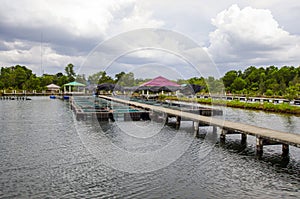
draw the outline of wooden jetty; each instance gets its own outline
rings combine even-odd
[[[215,133],[218,127],[221,129],[221,133],[220,137],[221,141],[225,141],[226,134],[241,134],[242,142],[245,142],[247,138],[247,135],[256,136],[256,150],[258,155],[262,155],[264,145],[281,144],[282,146],[282,153],[285,157],[289,151],[289,145],[294,146],[300,148],[300,135],[296,134],[278,131],[246,124],[228,121],[224,121],[224,120],[193,113],[180,110],[176,110],[169,108],[158,106],[151,105],[138,102],[131,101],[105,96],[98,96],[101,98],[116,102],[125,104],[145,109],[146,110],[159,112],[176,117],[176,124],[178,128],[182,119],[193,121],[193,123],[195,130],[195,136],[198,137],[199,135],[199,125],[203,124],[206,125],[212,126]]]
[[[26,96],[0,96],[0,100],[32,100]]]

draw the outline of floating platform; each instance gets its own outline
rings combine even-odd
[[[71,108],[74,112],[77,120],[87,120],[89,119],[101,121],[110,121],[114,122],[115,120],[122,121],[133,121],[148,120],[150,119],[149,112],[143,109],[128,107],[122,104],[109,102],[110,101],[92,97],[71,97]]]

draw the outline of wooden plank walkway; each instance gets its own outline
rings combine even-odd
[[[283,132],[251,125],[234,122],[224,120],[211,117],[208,117],[195,114],[172,109],[163,107],[140,103],[141,102],[136,102],[105,96],[98,96],[101,98],[137,107],[155,111],[162,112],[172,115],[174,115],[196,122],[200,122],[212,126],[218,127],[228,132],[233,132],[255,136],[259,139],[264,139],[269,140],[283,144],[298,147],[300,148],[300,135],[298,134]]]

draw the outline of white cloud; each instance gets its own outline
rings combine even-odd
[[[153,19],[152,16],[152,12],[148,10],[146,10],[137,3],[134,1],[132,1],[125,4],[115,4],[111,9],[111,13],[113,17],[112,23],[110,27],[111,29],[110,33],[114,34],[141,28],[158,28],[163,26],[164,22],[160,20]]]
[[[1,13],[2,21],[8,25],[14,27],[18,27],[37,28],[42,30],[46,27],[54,27],[71,35],[82,37],[92,37],[100,34],[104,34],[112,17],[108,9],[112,5],[111,1],[89,1],[89,3],[82,1],[50,1],[42,0],[33,2],[29,0],[25,0],[12,3],[8,1],[3,2],[5,6],[2,6]],[[104,3],[109,2],[111,3]],[[15,14],[8,14],[13,13]]]
[[[79,60],[83,60],[82,56],[87,56],[90,50],[100,42],[114,35],[134,29],[144,27],[152,27],[156,28],[162,26],[162,22],[151,18],[151,11],[145,10],[137,5],[134,0],[112,1],[99,1],[97,0],[85,2],[80,0],[72,1],[67,0],[63,1],[48,1],[44,0],[38,1],[25,0],[12,3],[9,1],[2,1],[0,9],[0,40],[5,41],[0,43],[0,54],[3,59],[1,61],[2,66],[8,66],[20,63],[24,63],[38,73],[37,68],[39,69],[41,53],[38,47],[34,50],[36,45],[40,46],[41,40],[41,35],[43,35],[43,45],[48,45],[45,49],[43,61],[46,67],[57,67],[55,68],[63,67],[70,62],[80,64]],[[52,68],[46,69],[52,72]]]
[[[192,0],[183,1],[159,0],[148,1],[144,0],[113,0],[109,1],[93,0],[86,1],[76,0],[54,0],[50,1],[44,0],[37,1],[25,0],[14,2],[7,0],[1,0],[0,15],[0,66],[7,66],[23,63],[39,74],[40,62],[40,50],[41,32],[43,36],[43,45],[49,49],[44,49],[44,59],[45,71],[61,72],[63,67],[71,61],[74,65],[79,65],[94,47],[101,42],[124,32],[144,28],[164,28],[179,32],[207,49],[219,66],[227,65],[228,66],[266,64],[286,65],[299,63],[299,40],[300,28],[299,23],[296,19],[300,17],[298,10],[300,3],[296,0],[276,1],[270,0],[262,1],[230,0],[222,1],[212,0],[208,2],[203,0],[196,1]],[[151,35],[137,34],[135,37],[116,42],[99,55],[103,55],[110,60],[109,54],[113,54],[121,48],[129,48],[133,45],[138,46],[137,41],[150,46],[155,42],[159,42],[164,46],[169,46],[175,52],[179,50],[188,51],[182,48],[180,42],[170,42],[167,37],[162,40]],[[178,59],[171,56],[166,56],[161,53],[143,52],[119,60],[125,67],[129,67],[129,63],[136,64],[140,62],[158,60],[164,64],[174,64]],[[233,3],[238,3],[242,10],[237,6],[232,6]],[[98,62],[93,62],[91,66],[96,66]],[[194,57],[200,57],[196,53]]]
[[[121,34],[106,41],[97,46],[87,59],[85,61],[80,69],[86,73],[91,71],[95,72],[105,68],[105,66],[110,66],[114,62],[114,68],[119,68],[126,67],[132,71],[134,67],[139,67],[146,64],[151,65],[155,64],[164,65],[171,67],[183,76],[187,78],[200,75],[206,76],[219,74],[215,66],[211,61],[206,52],[199,45],[189,38],[177,32],[159,29],[140,29]],[[129,71],[123,68],[121,71]],[[128,66],[130,63],[133,67],[128,67]]]
[[[28,66],[32,70],[40,76],[42,72],[41,64],[45,73],[57,73],[59,69],[59,71],[63,72],[65,66],[69,63],[73,63],[79,65],[82,61],[84,57],[77,56],[75,57],[64,55],[59,54],[50,47],[48,46],[43,46],[41,51],[41,45],[35,45],[34,43],[27,49],[28,46],[22,41],[18,41],[14,42],[5,42],[10,49],[5,51],[0,51],[0,66],[11,66],[19,64]],[[19,46],[23,47],[26,46],[26,49],[21,49],[15,48]]]
[[[212,24],[216,27],[215,31],[210,33],[210,44],[208,51],[216,62],[220,63],[250,65],[256,64],[261,65],[268,64],[266,63],[272,64],[280,62],[287,64],[291,62],[294,63],[297,55],[300,57],[298,45],[300,41],[300,37],[291,35],[280,27],[277,21],[274,19],[270,10],[264,9],[255,9],[251,7],[246,7],[241,9],[236,5],[232,5],[231,7],[221,12],[212,20]]]

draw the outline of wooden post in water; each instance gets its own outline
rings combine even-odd
[[[213,126],[213,133],[217,133],[217,126]]]
[[[165,125],[167,125],[168,124],[169,116],[170,115],[166,114]]]
[[[176,116],[176,129],[178,130],[180,127],[181,117],[180,116]]]
[[[287,144],[282,144],[282,156],[284,157],[288,156],[289,152],[289,145]]]
[[[262,156],[263,152],[263,141],[264,139],[258,136],[256,138],[256,153],[258,156]]]
[[[241,143],[244,144],[246,143],[247,138],[247,134],[243,133],[241,133]]]
[[[199,138],[199,122],[197,121],[193,121],[194,132],[194,136],[195,138]]]
[[[82,119],[82,115],[77,113],[76,114],[76,120],[78,121]]]
[[[220,141],[224,143],[225,142],[227,130],[223,129],[222,130],[220,136]]]

